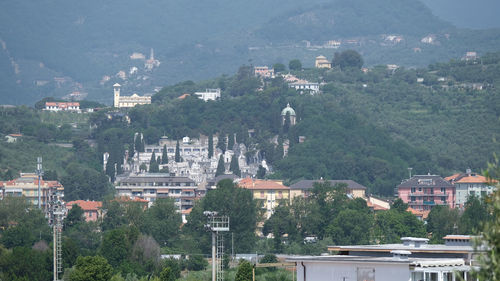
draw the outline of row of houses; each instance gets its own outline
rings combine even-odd
[[[434,206],[447,206],[450,208],[463,208],[470,196],[474,196],[478,198],[482,198],[494,192],[495,188],[494,183],[490,181],[485,177],[479,174],[473,172],[468,168],[465,173],[457,173],[445,178],[437,175],[416,175],[404,181],[397,187],[395,196],[400,198],[414,210],[418,211],[427,212],[431,210]]]

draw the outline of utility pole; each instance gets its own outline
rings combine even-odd
[[[37,168],[38,184],[38,209],[41,209],[41,182],[43,174],[42,163],[42,157],[38,157],[37,160]]]
[[[223,272],[223,263],[222,263],[224,252],[223,240],[223,236],[219,232],[229,231],[229,216],[219,216],[218,212],[212,211],[204,211],[203,213],[207,218],[207,223],[204,228],[212,233],[212,281],[223,281],[224,277]]]

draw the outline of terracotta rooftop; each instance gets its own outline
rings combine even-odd
[[[256,179],[246,178],[241,180],[238,184],[240,187],[248,189],[259,190],[265,189],[270,190],[280,189],[283,190],[287,190],[290,188],[282,184],[275,181]]]
[[[71,209],[74,204],[75,206],[75,204],[82,208],[85,211],[96,211],[103,206],[101,201],[92,201],[78,200],[74,200],[76,201],[71,201],[66,203],[66,207],[69,209]]]
[[[473,173],[458,173],[451,176],[444,178],[447,180],[453,183],[495,183],[498,181],[493,180],[489,180],[489,179],[479,174]]]
[[[428,216],[430,212],[430,210],[417,210],[412,208],[408,208],[407,211],[408,211],[415,215],[415,216],[422,217],[422,219],[426,219]]]

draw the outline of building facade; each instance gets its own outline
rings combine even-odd
[[[102,203],[103,202],[99,201],[74,200],[76,201],[71,201],[66,203],[66,208],[68,211],[72,209],[73,205],[77,205],[83,210],[85,219],[88,222],[94,221],[92,222],[98,221],[102,219]]]
[[[15,197],[25,197],[30,204],[34,205],[38,205],[38,176],[34,173],[21,173],[19,178],[13,180],[0,182],[2,197],[10,196]],[[58,201],[62,201],[64,196],[64,188],[62,184],[57,181],[50,181],[40,180],[41,200],[41,207],[46,212],[51,202]]]
[[[45,109],[43,110],[56,112],[59,111],[72,111],[79,112],[80,110],[80,103],[78,102],[46,102],[45,105]]]
[[[140,96],[136,94],[134,94],[130,96],[121,96],[120,89],[121,89],[121,85],[117,83],[113,85],[114,93],[114,102],[113,104],[115,108],[128,108],[133,107],[137,105],[140,105],[151,104],[151,96]]]
[[[433,206],[444,205],[454,209],[455,205],[455,186],[438,175],[416,175],[397,186],[397,196],[412,208],[416,210],[430,210]]]
[[[195,92],[194,95],[198,96],[198,98],[203,100],[206,102],[210,100],[215,101],[221,98],[221,89],[219,88],[215,89],[207,89],[203,92]]]
[[[289,115],[290,121],[290,125],[292,126],[296,124],[296,115],[295,110],[291,107],[289,103],[287,103],[287,106],[283,109],[281,113],[282,121],[282,125],[284,125],[286,120],[287,115]]]
[[[487,178],[483,176],[473,172],[468,168],[465,173],[460,173],[444,178],[455,186],[456,195],[455,198],[455,206],[462,209],[470,196],[475,196],[478,198],[483,198],[493,193],[496,189],[493,182],[489,182]]]
[[[289,202],[290,198],[290,188],[282,184],[282,181],[264,180],[249,178],[245,178],[238,182],[238,186],[252,191],[254,199],[262,202],[261,208],[265,210],[265,219],[269,219],[273,213],[275,208],[280,205],[281,202]]]
[[[329,246],[327,250],[339,253],[337,255],[323,256],[288,257],[287,261],[296,263],[297,281],[316,280],[323,280],[344,281],[348,280],[367,281],[383,280],[388,281],[443,281],[474,280],[471,273],[474,268],[475,249],[470,245],[470,237],[460,236],[446,236],[444,245],[429,245],[426,238],[403,237],[401,244],[362,245],[342,246]]]
[[[318,68],[325,68],[329,69],[331,68],[331,64],[325,56],[319,55],[321,56],[316,57],[315,62],[315,67]]]
[[[311,94],[312,95],[319,93],[319,83],[315,83],[302,80],[300,80],[289,84],[289,87],[293,88],[299,92],[301,93],[305,93],[307,92]]]
[[[274,69],[267,66],[258,66],[254,67],[254,72],[255,76],[265,78],[274,78]]]
[[[146,173],[133,175],[117,178],[116,181],[115,186],[118,196],[132,198],[130,199],[138,198],[147,200],[151,206],[157,199],[164,198],[173,198],[180,211],[190,209],[193,207],[196,196],[197,187],[194,181],[186,177],[176,177],[169,174],[156,173],[152,174]]]

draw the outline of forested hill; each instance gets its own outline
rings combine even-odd
[[[291,12],[287,12],[273,19],[257,32],[269,40],[288,41],[313,40],[311,41],[329,40],[333,38],[352,37],[386,34],[400,34],[421,36],[430,33],[435,33],[453,26],[439,19],[420,1],[412,0],[378,0],[374,1],[356,0],[334,0],[325,4],[321,4],[311,7],[305,7]]]
[[[491,30],[471,33],[465,30],[459,30],[437,18],[419,0],[378,0],[374,1],[320,0],[233,1],[227,0],[146,1],[116,0],[99,1],[53,0],[34,1],[0,1],[0,74],[0,104],[31,104],[45,96],[62,97],[76,91],[87,94],[91,99],[110,104],[111,100],[110,89],[117,81],[127,90],[140,93],[152,93],[155,88],[187,80],[201,80],[235,72],[238,65],[249,63],[267,65],[277,62],[287,63],[291,59],[299,58],[308,66],[313,65],[315,55],[333,56],[333,50],[320,47],[329,40],[349,40],[355,38],[356,44],[346,44],[340,48],[354,48],[364,54],[367,64],[397,64],[409,66],[423,66],[429,63],[458,57],[471,50],[483,53],[498,46],[499,31]],[[161,64],[152,71],[146,71],[144,65],[152,47]],[[390,34],[402,35],[404,39],[399,45],[386,44],[384,37]],[[430,34],[436,36],[436,44],[423,44],[420,39]],[[131,59],[132,53],[142,53],[145,58]],[[303,40],[309,40],[314,47],[308,47]],[[135,66],[138,73],[130,73]]]

